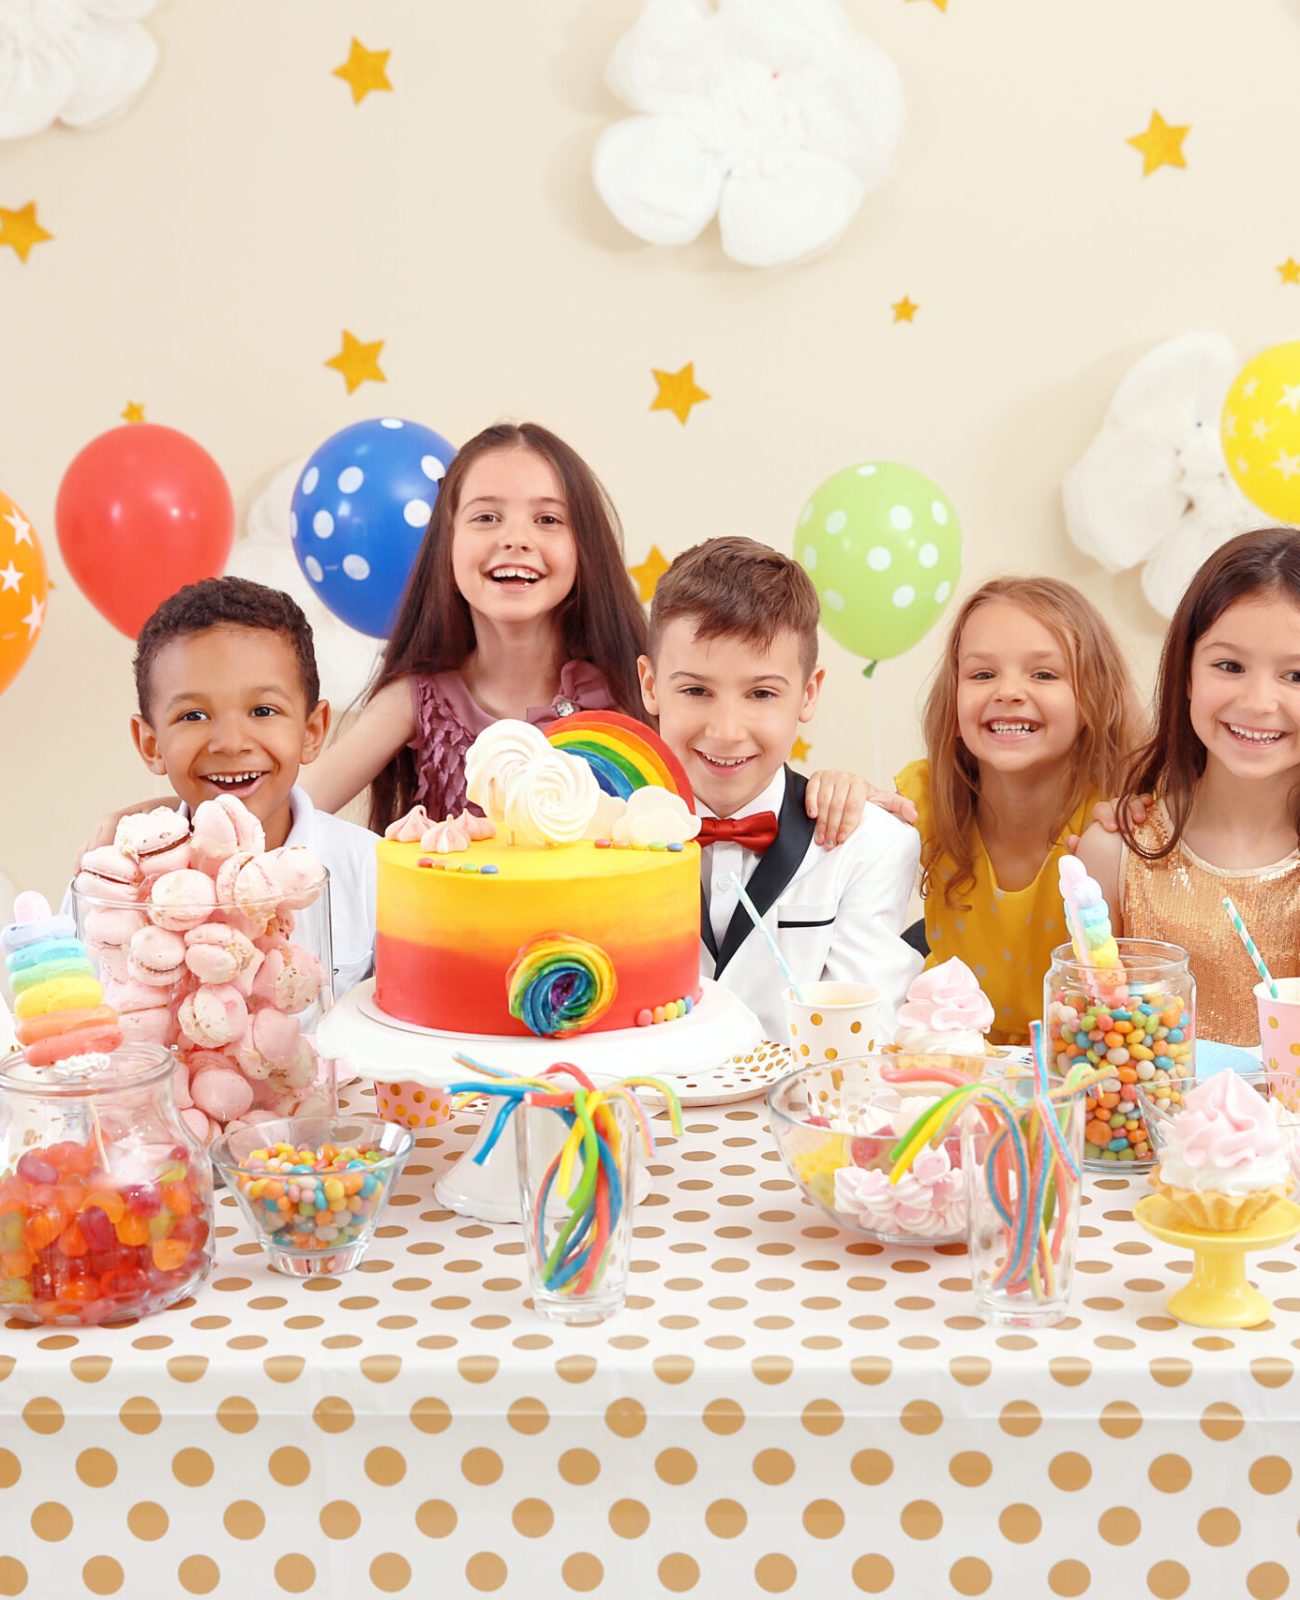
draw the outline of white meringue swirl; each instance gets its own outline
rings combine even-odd
[[[503,826],[514,844],[526,847],[574,843],[583,839],[599,802],[599,788],[588,762],[554,749],[547,744],[545,753],[514,767],[506,788]]]
[[[532,724],[512,719],[501,719],[480,733],[467,752],[465,768],[467,798],[484,812],[485,816],[499,827],[504,824],[508,784],[512,776],[531,760],[550,753],[552,748],[545,736]]]

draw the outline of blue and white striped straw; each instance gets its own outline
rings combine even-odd
[[[1222,902],[1260,977],[1269,987],[1271,997],[1275,1000],[1279,998],[1278,986],[1268,969],[1236,906],[1231,897],[1225,896]]]
[[[765,925],[759,912],[744,888],[737,873],[728,874],[728,882],[736,891],[740,901],[754,925],[763,937],[774,960],[794,995],[796,1001],[801,1004],[806,1003],[804,994],[771,932]]]

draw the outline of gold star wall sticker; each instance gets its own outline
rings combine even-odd
[[[808,759],[812,745],[801,737],[797,737],[791,748],[789,758],[792,762],[804,762]]]
[[[323,364],[338,371],[345,377],[348,394],[352,393],[365,381],[387,382],[386,376],[380,368],[378,359],[385,341],[381,340],[367,343],[358,340],[351,332],[344,330],[342,334],[342,347],[339,353]]]
[[[12,210],[0,206],[0,246],[8,246],[14,250],[22,262],[27,262],[31,250],[35,244],[51,240],[54,236],[40,225],[36,215],[36,202],[29,202],[20,209]]]
[[[392,50],[371,51],[364,46],[353,36],[348,59],[331,73],[349,83],[355,105],[359,104],[370,92],[383,91],[391,92],[393,87],[387,76],[386,65]]]
[[[144,403],[128,401],[120,416],[127,424],[142,423],[146,422]]]
[[[677,373],[671,373],[657,369],[651,369],[658,386],[658,392],[650,407],[651,411],[660,410],[670,410],[684,427],[694,405],[711,398],[710,394],[698,386],[695,380],[692,362],[687,362]]]
[[[1300,264],[1289,256],[1286,261],[1278,266],[1275,270],[1279,273],[1282,284],[1300,284]]]
[[[1169,125],[1157,110],[1153,110],[1149,126],[1143,133],[1127,138],[1126,143],[1140,151],[1144,157],[1143,176],[1149,176],[1164,166],[1183,168],[1187,165],[1182,149],[1182,142],[1190,130],[1190,125]]]
[[[891,304],[894,322],[913,322],[916,314],[920,308],[919,304],[910,301],[910,299],[905,295],[900,301]]]
[[[656,545],[652,545],[644,562],[629,567],[629,572],[637,586],[642,603],[649,603],[653,597],[658,581],[668,569],[670,564]]]

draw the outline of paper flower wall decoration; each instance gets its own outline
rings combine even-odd
[[[158,55],[157,43],[139,20],[154,10],[156,0],[17,0],[0,4],[0,138],[18,138],[39,132],[58,120],[77,128],[92,128],[121,115],[152,74]]]
[[[717,214],[724,253],[743,265],[770,266],[794,262],[826,250],[843,235],[865,195],[885,180],[899,145],[903,116],[902,84],[893,62],[853,27],[836,0],[668,0],[647,0],[636,23],[617,45],[606,70],[611,89],[636,113],[604,130],[593,155],[593,180],[602,199],[624,228],[652,244],[679,245],[693,241]]]
[[[244,536],[235,542],[225,572],[286,591],[299,603],[312,627],[323,696],[330,701],[336,718],[360,695],[370,677],[383,644],[347,626],[321,603],[298,564],[291,541],[290,518],[292,495],[308,459],[300,458],[279,471],[250,508]]]
[[[1130,368],[1116,391],[1099,433],[1062,481],[1066,525],[1073,543],[1112,573],[1142,565],[1141,586],[1148,601],[1163,617],[1170,617],[1197,567],[1226,540],[1268,520],[1245,499],[1230,477],[1222,452],[1219,425],[1224,398],[1240,363],[1230,341],[1219,334],[1189,333],[1156,347]]]

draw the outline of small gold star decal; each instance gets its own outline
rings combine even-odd
[[[912,302],[906,295],[899,301],[891,304],[894,323],[903,322],[912,322],[917,312],[920,308],[918,304]]]
[[[391,50],[369,51],[353,36],[349,56],[346,62],[334,69],[332,75],[339,77],[348,83],[351,88],[354,104],[360,103],[371,91],[392,91],[392,86],[386,74],[386,64],[391,54]]]
[[[1286,261],[1279,265],[1276,269],[1280,276],[1282,284],[1300,284],[1300,264],[1289,256]]]
[[[353,334],[344,329],[342,336],[342,350],[323,364],[338,371],[345,377],[348,394],[352,393],[365,381],[387,382],[386,376],[379,367],[378,359],[385,341],[381,340],[368,343],[357,340]]]
[[[120,414],[121,418],[128,423],[142,423],[146,421],[144,405],[138,402],[128,401],[124,409]]]
[[[35,202],[29,202],[19,210],[11,210],[0,206],[0,246],[8,246],[14,250],[21,261],[26,262],[33,245],[53,239],[53,235],[43,228],[37,219]]]
[[[651,369],[658,386],[658,392],[650,407],[652,411],[661,409],[671,411],[682,425],[686,424],[693,406],[710,398],[710,394],[698,386],[695,380],[692,361],[687,363],[677,372],[671,373],[657,369]]]
[[[946,13],[948,6],[948,0],[929,0],[941,13]],[[908,3],[916,3],[916,0],[908,0]]]
[[[1169,125],[1158,111],[1153,110],[1149,126],[1143,133],[1128,138],[1126,142],[1141,152],[1144,160],[1143,176],[1149,176],[1163,166],[1185,168],[1187,164],[1182,149],[1182,141],[1190,130],[1190,125]]]
[[[640,598],[643,603],[649,603],[653,597],[658,581],[668,569],[670,564],[656,545],[652,545],[646,559],[642,562],[628,569],[638,588]]]
[[[789,758],[793,762],[806,762],[810,753],[811,745],[801,737],[797,737],[792,745]]]

